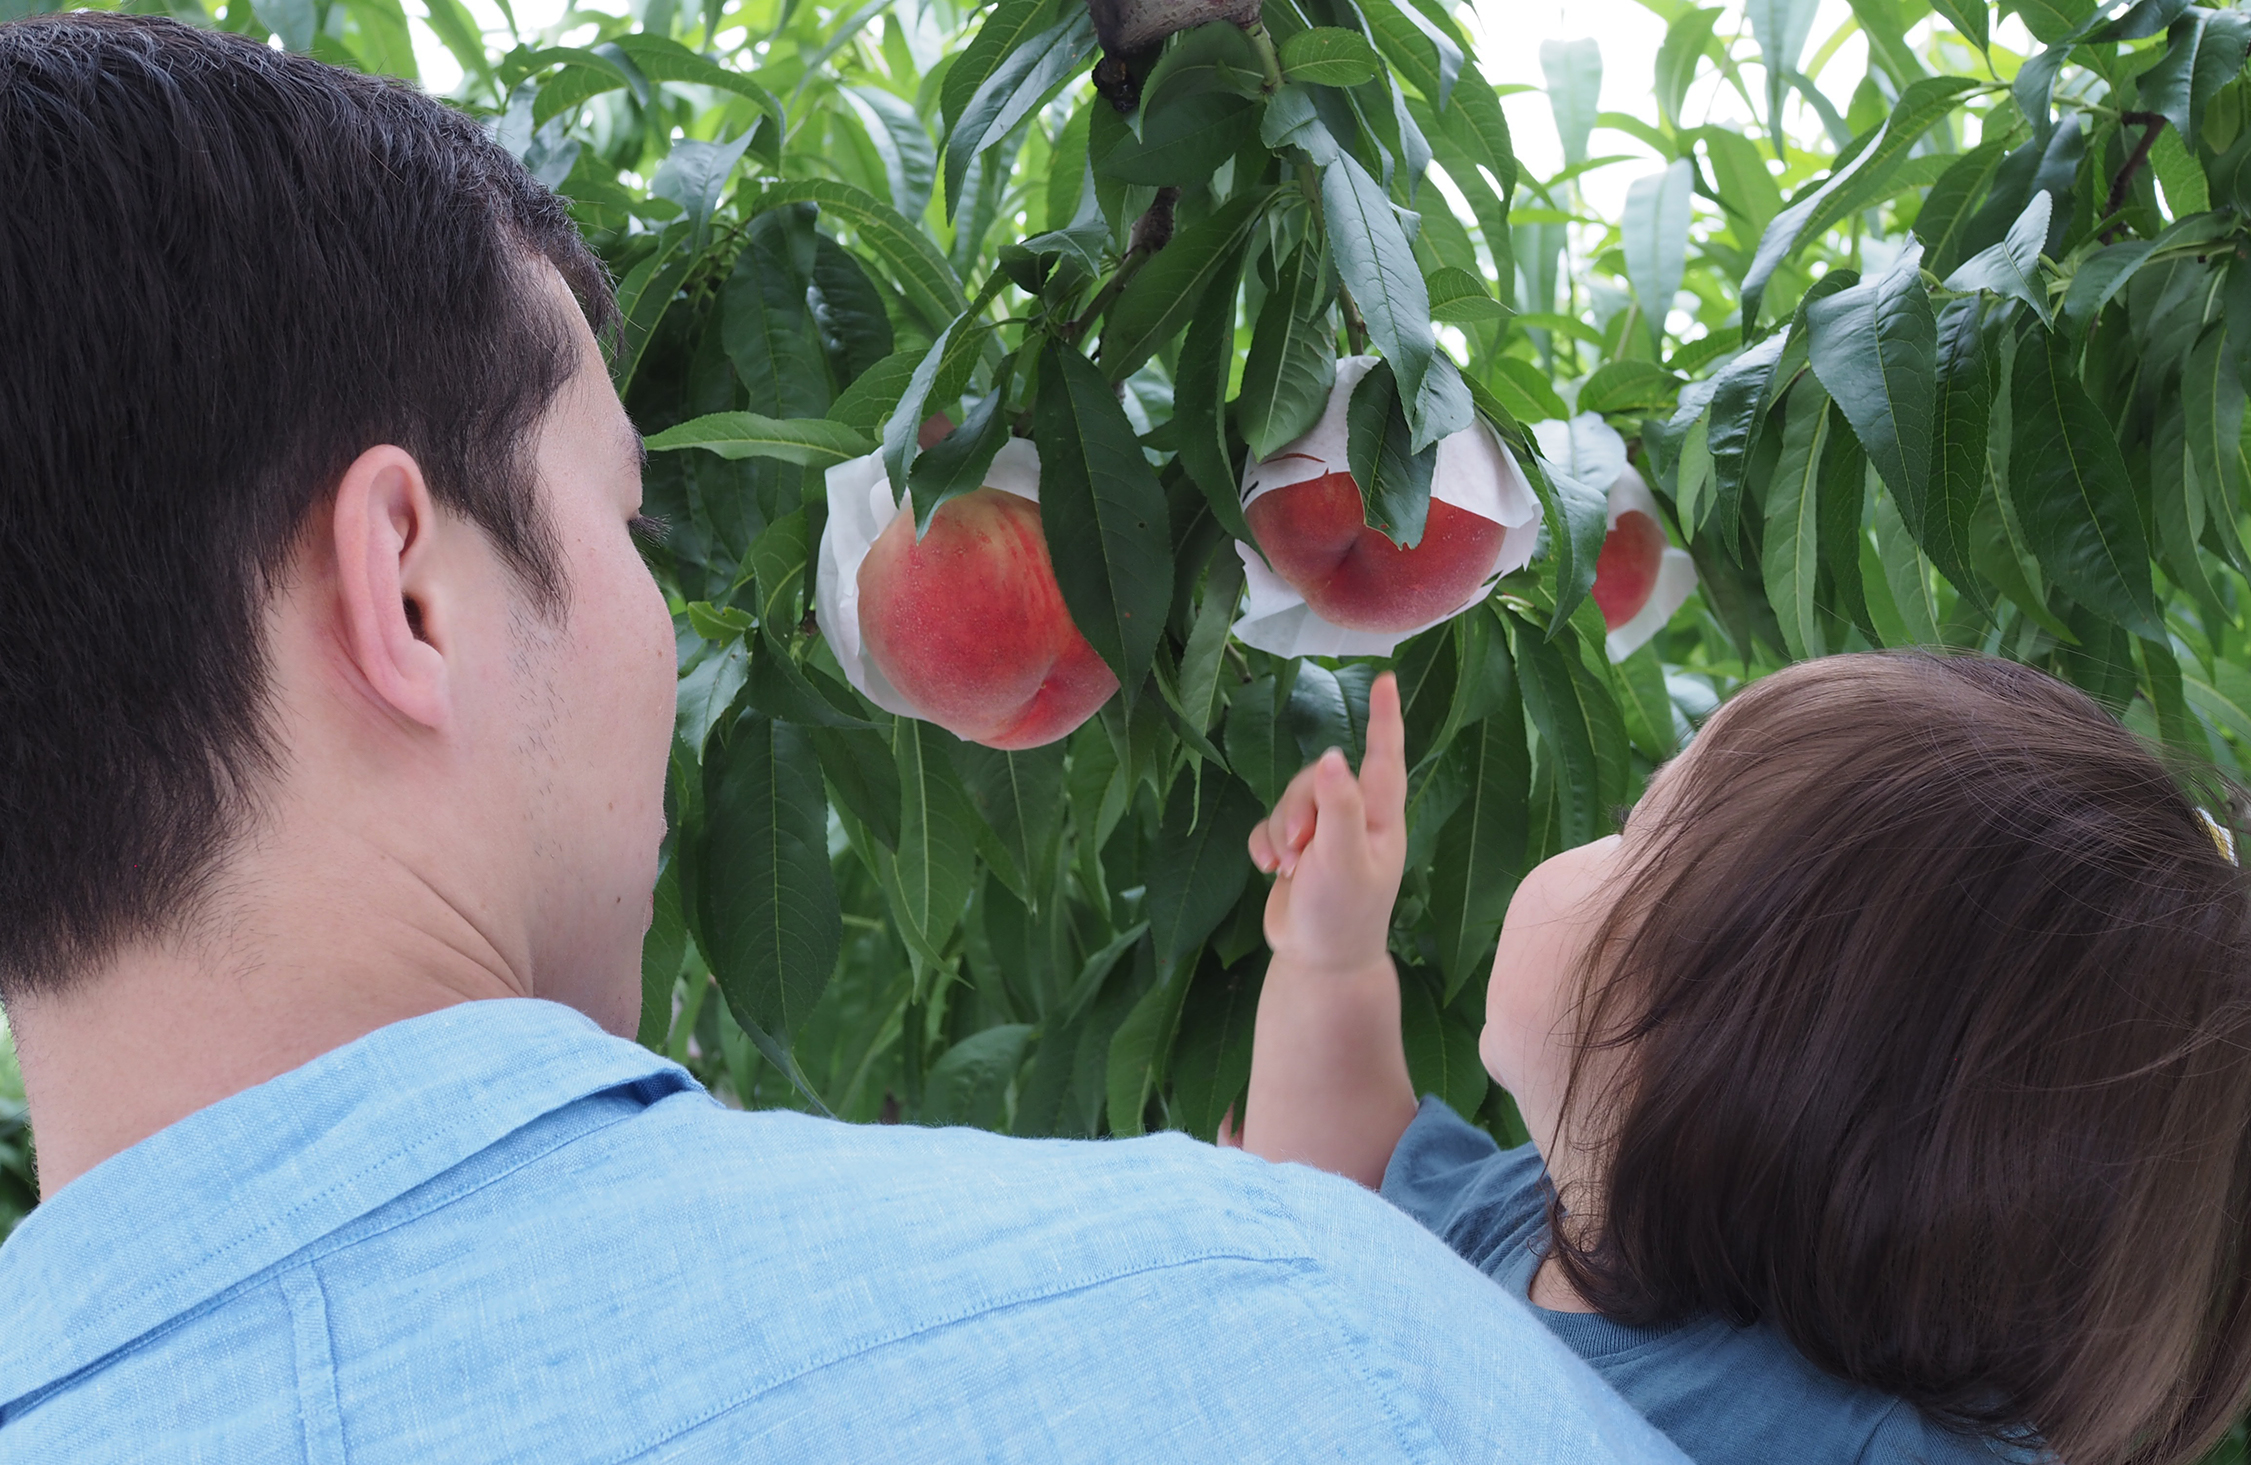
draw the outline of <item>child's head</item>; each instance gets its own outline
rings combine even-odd
[[[1829,658],[1757,682],[1728,704],[1656,781],[1620,837],[1558,858],[1527,878],[1510,910],[1492,985],[1485,1055],[1518,1098],[1562,1185],[1557,1261],[1580,1295],[1610,1315],[1644,1323],[1701,1312],[1771,1320],[1815,1363],[1969,1425],[2035,1427],[2067,1461],[2179,1459],[2226,1427],[2251,1381],[2251,912],[2244,878],[2159,761],[2083,695],[2029,668],[1980,658],[1871,655]]]

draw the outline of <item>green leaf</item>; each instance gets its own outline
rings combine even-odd
[[[1707,444],[1712,463],[1713,510],[1722,525],[1730,524],[1743,486],[1751,451],[1755,445],[1776,367],[1784,352],[1789,333],[1779,331],[1734,358],[1712,379]]]
[[[1804,227],[1826,200],[1848,185],[1877,158],[1885,155],[1882,147],[1890,125],[1888,120],[1850,162],[1833,170],[1823,184],[1776,215],[1765,229],[1741,287],[1742,319],[1747,332],[1756,322],[1766,286],[1777,268],[1794,253],[1802,241],[1812,236]],[[1801,0],[1771,0],[1776,4],[1801,3]]]
[[[2239,566],[2242,562],[2236,527],[2243,498],[2244,463],[2239,447],[2245,407],[2244,383],[2227,362],[2231,346],[2219,322],[2205,328],[2184,364],[2181,387],[2184,413],[2186,457],[2206,498],[2206,521],[2218,531],[2220,543]]]
[[[2073,374],[2070,344],[2058,334],[2035,330],[2022,338],[2016,355],[2011,397],[2013,441],[2010,451],[2009,489],[2029,543],[2044,569],[2080,604],[2130,631],[2155,638],[2164,635],[2151,584],[2148,545],[2125,466],[2109,424]]]
[[[2023,302],[2047,325],[2053,326],[2053,308],[2038,266],[2049,231],[2053,200],[2045,191],[2035,193],[2002,240],[1963,263],[1944,281],[1947,289],[1961,291],[1984,289]]]
[[[1008,1088],[1023,1065],[1035,1031],[1030,1024],[1004,1024],[976,1031],[952,1047],[931,1068],[926,1077],[920,1123],[936,1127],[964,1125],[991,1130],[1003,1128]]]
[[[1462,750],[1467,793],[1441,830],[1431,868],[1431,912],[1437,932],[1439,960],[1446,977],[1444,1000],[1483,975],[1523,863],[1530,767],[1521,694],[1510,676],[1496,711],[1474,724],[1457,744]]]
[[[1160,1089],[1189,985],[1189,974],[1182,971],[1160,980],[1143,993],[1111,1037],[1103,1078],[1111,1133],[1118,1137],[1133,1137],[1145,1132],[1148,1099]]]
[[[1510,312],[1494,298],[1482,280],[1462,268],[1443,266],[1430,273],[1426,280],[1432,320],[1468,324],[1507,319]]]
[[[1919,140],[1959,105],[1965,94],[1976,90],[1977,82],[1972,78],[1947,76],[1915,80],[1904,89],[1880,131],[1855,161],[1852,182],[1821,199],[1800,229],[1800,240],[1813,240],[1834,225],[1887,196],[1900,165]]]
[[[1252,189],[1235,197],[1203,220],[1184,229],[1133,276],[1106,315],[1099,355],[1110,380],[1122,380],[1137,370],[1184,325],[1200,299],[1249,236],[1273,194]]]
[[[1206,965],[1197,972],[1187,994],[1180,1023],[1180,1035],[1169,1065],[1172,1121],[1209,1143],[1214,1140],[1223,1117],[1233,1108],[1239,1123],[1250,1071],[1256,1011],[1264,973],[1256,964],[1247,963],[1225,971]]]
[[[1213,90],[1176,97],[1162,111],[1143,118],[1140,138],[1121,128],[1113,146],[1093,158],[1096,173],[1128,184],[1187,186],[1206,181],[1215,170],[1257,138],[1261,112],[1257,104],[1232,92]]]
[[[919,431],[947,358],[958,351],[964,338],[983,334],[975,329],[976,323],[963,317],[945,327],[915,366],[904,390],[883,425],[881,451],[895,502],[909,491],[913,465],[920,454]]]
[[[1163,492],[1143,455],[1132,426],[1103,375],[1077,352],[1050,339],[1043,348],[1033,424],[1041,458],[1041,501],[1045,534],[1060,590],[1079,630],[1116,673],[1128,696],[1145,681],[1170,602],[1173,576],[1168,514]]]
[[[1655,98],[1661,119],[1677,131],[1682,125],[1681,111],[1687,92],[1711,46],[1714,25],[1721,15],[1720,9],[1684,8],[1673,16],[1658,52],[1655,69]]]
[[[1609,811],[1622,796],[1625,759],[1623,724],[1607,694],[1579,658],[1576,633],[1568,627],[1546,638],[1525,634],[1521,627],[1512,627],[1511,643],[1525,706],[1552,768],[1560,801],[1559,848],[1572,848],[1598,837]]]
[[[1436,443],[1414,452],[1395,379],[1388,362],[1379,360],[1356,384],[1347,409],[1347,461],[1353,477],[1361,492],[1365,522],[1405,550],[1419,545],[1426,525],[1432,476],[1437,452]]]
[[[996,372],[994,389],[972,407],[960,425],[915,458],[909,475],[918,535],[926,531],[936,510],[952,499],[979,489],[999,449],[1010,439],[1009,419],[1003,410],[1012,361]]]
[[[1426,17],[1412,0],[1361,0],[1360,8],[1368,22],[1377,43],[1394,68],[1442,112],[1447,112],[1465,61],[1465,52],[1455,36]]]
[[[1983,296],[1968,295],[1949,302],[1936,321],[1935,377],[1937,386],[1930,455],[1932,472],[1929,487],[1909,528],[1940,570],[1961,590],[1972,592],[1973,522],[1988,474],[1988,437],[1993,390],[1991,374],[1983,355]]]
[[[642,961],[642,1004],[635,1040],[654,1051],[662,1052],[673,1017],[672,1001],[686,952],[686,929],[682,907],[677,852],[667,864],[653,892],[651,924],[644,938]]]
[[[1522,423],[1567,417],[1570,411],[1555,392],[1546,375],[1534,364],[1521,358],[1504,356],[1490,362],[1492,372],[1487,384],[1488,393],[1509,418]]]
[[[895,851],[899,841],[899,821],[902,799],[896,761],[888,737],[877,731],[810,728],[807,733],[819,757],[822,770],[851,815],[887,850]]]
[[[895,352],[873,365],[836,396],[825,415],[831,420],[872,436],[879,436],[886,421],[911,382],[915,368],[926,354],[922,349]]]
[[[945,132],[950,135],[973,97],[1003,61],[1042,29],[1052,11],[1051,0],[999,0],[975,35],[946,72],[940,91],[940,110]]]
[[[825,235],[816,235],[811,273],[812,293],[809,300],[819,341],[838,383],[849,383],[891,356],[896,345],[883,294],[857,259]]]
[[[1265,810],[1241,781],[1209,769],[1201,778],[1175,777],[1159,828],[1145,902],[1160,973],[1167,973],[1191,956],[1236,904],[1251,872],[1246,840]]]
[[[818,764],[802,730],[753,714],[738,721],[729,735],[706,751],[703,774],[705,807],[698,887],[697,941],[737,1017],[787,1040],[825,991],[842,945],[841,913],[828,857],[826,804]]]
[[[1871,464],[1866,470],[1868,487],[1875,499],[1872,515],[1874,541],[1866,556],[1875,559],[1875,575],[1868,576],[1870,608],[1884,634],[1885,645],[1935,647],[1942,643],[1929,577],[1930,564],[1909,533],[1891,495],[1875,492],[1881,484]]]
[[[1333,672],[1310,660],[1299,663],[1296,680],[1287,700],[1285,719],[1296,742],[1300,765],[1314,761],[1330,748],[1339,749],[1357,766],[1363,752],[1367,719],[1367,702],[1375,668],[1364,661]]]
[[[2242,72],[2247,50],[2251,50],[2251,15],[2231,9],[2191,8],[2169,27],[2165,54],[2138,78],[2142,107],[2165,116],[2191,151],[2197,146],[2205,108],[2213,95]]]
[[[775,419],[748,412],[720,412],[692,419],[649,437],[645,445],[651,452],[700,447],[725,459],[768,458],[819,468],[864,455],[873,449],[870,441],[845,424],[821,418]]]
[[[258,21],[278,39],[286,50],[302,54],[309,53],[313,47],[320,19],[312,0],[254,0],[252,10]]]
[[[1682,384],[1677,376],[1651,362],[1631,359],[1610,362],[1597,369],[1580,388],[1579,402],[1580,411],[1606,414],[1623,413],[1671,412],[1677,404]]]
[[[1989,48],[1989,0],[1932,0],[1933,7],[1953,25],[1955,29],[1982,52]]]
[[[2085,31],[2094,19],[2099,8],[2095,0],[2018,0],[2017,11],[2034,38],[2046,44],[2058,42],[2075,30]]]
[[[896,867],[902,935],[931,964],[943,964],[942,950],[959,920],[971,890],[975,861],[977,823],[946,752],[951,736],[929,723],[901,717],[894,726],[893,745],[902,799]]]
[[[1371,337],[1395,373],[1417,451],[1468,425],[1472,408],[1466,391],[1458,390],[1459,374],[1437,364],[1439,353],[1432,329],[1427,288],[1398,218],[1384,192],[1351,155],[1340,151],[1321,171],[1321,195],[1332,257],[1343,285],[1359,308]]]
[[[1817,0],[1746,0],[1745,8],[1768,82],[1768,125],[1771,136],[1781,138],[1781,110],[1789,79],[1795,73],[1817,12]],[[1753,320],[1755,312],[1745,309],[1745,322]]]
[[[1667,320],[1684,275],[1695,173],[1691,160],[1677,159],[1662,172],[1638,179],[1629,186],[1620,225],[1629,280],[1653,345],[1661,351]]]
[[[1148,118],[1162,113],[1183,97],[1211,91],[1231,92],[1247,98],[1260,95],[1264,79],[1258,53],[1242,29],[1230,21],[1211,21],[1176,34],[1142,83],[1139,109],[1127,118],[1129,130],[1139,137]]]
[[[1616,689],[1629,738],[1636,749],[1656,764],[1675,756],[1678,746],[1673,705],[1654,642],[1646,642],[1617,665]]]
[[[1731,233],[1744,243],[1756,243],[1783,206],[1782,194],[1768,169],[1765,157],[1749,137],[1728,128],[1708,126],[1683,135],[1682,142],[1701,141],[1707,153],[1721,206],[1732,216]]]
[[[2204,168],[2186,148],[2177,132],[2162,128],[2150,149],[2150,164],[2163,190],[2165,202],[2177,219],[2211,209],[2210,184]]]
[[[772,184],[756,199],[757,212],[792,203],[810,202],[853,229],[858,245],[888,271],[911,307],[932,330],[939,330],[967,309],[967,301],[950,265],[922,230],[889,205],[851,185],[827,178]]]
[[[1277,688],[1273,676],[1262,676],[1231,688],[1224,732],[1225,750],[1230,768],[1247,783],[1264,807],[1274,805],[1302,763],[1292,742],[1281,735],[1283,728],[1276,704]]]
[[[770,212],[753,221],[750,241],[737,257],[721,295],[721,340],[744,392],[744,404],[754,412],[776,418],[820,418],[829,403],[828,375],[809,302],[811,250],[815,237],[808,214],[793,210]]]
[[[1588,142],[1597,119],[1602,72],[1601,48],[1596,40],[1590,38],[1571,41],[1542,41],[1540,58],[1550,105],[1567,167],[1580,164],[1588,160]]]
[[[1324,412],[1335,378],[1336,336],[1330,313],[1331,294],[1325,258],[1309,243],[1298,248],[1281,267],[1275,288],[1268,292],[1254,329],[1235,407],[1236,421],[1254,459],[1265,459],[1311,429]]]
[[[1380,62],[1372,46],[1358,33],[1338,27],[1315,27],[1291,36],[1279,46],[1279,58],[1286,80],[1302,85],[1319,84],[1340,87],[1352,87],[1374,79]]]
[[[860,113],[871,143],[884,163],[894,209],[905,219],[919,218],[927,206],[936,179],[937,151],[921,118],[909,102],[877,86],[842,87],[841,92]]]
[[[1920,275],[1920,245],[1912,243],[1886,274],[1808,303],[1809,361],[1815,375],[1849,421],[1874,467],[1893,491],[1911,528],[1926,525],[1935,409],[1936,318]]]
[[[619,344],[611,367],[614,384],[621,397],[629,390],[649,342],[677,296],[699,253],[687,247],[692,231],[676,225],[663,236],[656,250],[632,268],[618,286],[617,302],[622,323]]]
[[[945,198],[947,217],[954,216],[972,159],[1003,140],[1025,117],[1042,105],[1073,76],[1096,44],[1090,13],[1074,7],[1067,17],[1027,40],[1004,56],[966,102],[948,134],[945,147]]]
[[[2008,151],[2009,141],[2007,134],[1990,137],[1952,162],[1932,185],[1915,220],[1912,231],[1926,246],[1926,258],[1935,272],[1946,272],[1966,254],[1963,244],[1978,211],[1971,206],[1983,193]]]
[[[2078,263],[2066,292],[2062,308],[2065,319],[2082,330],[2098,316],[2103,308],[2132,278],[2156,247],[2153,241],[2129,240],[2103,247]]]
[[[1236,299],[1245,252],[1239,249],[1230,255],[1207,285],[1185,334],[1174,371],[1173,422],[1179,463],[1201,491],[1219,527],[1235,538],[1255,543],[1243,512],[1234,454],[1227,434],[1226,399],[1233,357]]]
[[[1803,379],[1790,393],[1780,456],[1764,490],[1763,575],[1767,596],[1779,622],[1791,658],[1799,660],[1822,656],[1827,649],[1815,599],[1819,568],[1819,471],[1825,453],[1830,399],[1818,380]]]
[[[1411,967],[1400,970],[1402,1041],[1413,1086],[1418,1094],[1435,1094],[1461,1115],[1475,1114],[1483,1104],[1492,1081],[1480,1058],[1478,1030],[1452,1010],[1441,1007],[1430,983]]]
[[[952,750],[966,793],[1019,876],[1019,895],[1036,910],[1037,894],[1052,863],[1064,806],[1065,747],[1060,742],[1041,747],[1014,751],[995,750],[964,742]]]
[[[1203,594],[1182,657],[1179,700],[1181,713],[1199,735],[1211,730],[1222,705],[1221,692],[1225,650],[1246,576],[1242,559],[1223,545],[1214,555],[1205,574]]]

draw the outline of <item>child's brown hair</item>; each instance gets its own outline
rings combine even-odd
[[[1584,1299],[1619,1320],[1648,1324],[1700,1313],[1772,1322],[1816,1364],[1981,1433],[2034,1432],[2069,1465],[2191,1460],[2229,1426],[2251,1391],[2251,1289],[2244,1243],[2251,1179],[2251,908],[2244,876],[2160,761],[2084,695],[2028,667],[1981,658],[1880,654],[1829,658],[1752,684],[1699,735],[1684,767],[1628,826],[1631,875],[1588,956],[1566,1129],[1594,1158],[1583,1222],[1566,1193],[1550,1205],[1558,1264]]]

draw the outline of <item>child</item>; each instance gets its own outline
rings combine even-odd
[[[1243,1143],[1269,1159],[1305,1161],[1375,1186],[1512,1292],[1702,1465],[2059,1459],[2071,1465],[2194,1461],[2239,1415],[2251,1390],[2251,906],[2242,874],[2160,764],[2088,698],[2034,670],[1985,658],[1874,654],[1817,660],[1751,684],[1657,775],[1620,834],[1556,856],[1523,878],[1508,909],[1490,982],[1480,1053],[1520,1109],[1534,1143],[1505,1152],[1434,1098],[1417,1103],[1404,1061],[1387,929],[1403,861],[1406,774],[1396,685],[1378,680],[1360,776],[1334,751],[1301,773],[1250,842],[1254,862],[1276,876],[1265,919],[1273,954],[1258,1012]]]

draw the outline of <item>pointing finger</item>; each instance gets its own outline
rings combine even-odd
[[[1389,834],[1403,829],[1407,786],[1403,719],[1397,679],[1387,672],[1376,680],[1371,690],[1366,752],[1361,767],[1361,790],[1366,802],[1367,826],[1372,834]]]

